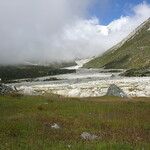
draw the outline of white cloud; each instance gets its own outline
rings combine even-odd
[[[133,14],[130,16],[122,16],[118,19],[113,21],[109,24],[105,26],[99,24],[99,20],[97,18],[93,18],[89,20],[78,20],[75,25],[71,25],[71,26],[66,28],[64,34],[62,34],[59,43],[59,45],[58,50],[60,48],[65,55],[67,54],[69,58],[89,57],[102,54],[104,52],[122,40],[127,36],[137,27],[147,19],[150,17],[150,5],[144,2],[143,3],[138,5],[133,8]],[[60,46],[63,45],[63,47]]]
[[[53,61],[71,60],[77,58],[90,57],[96,55],[101,54],[105,51],[112,46],[117,43],[125,37],[136,27],[150,16],[150,5],[144,2],[144,3],[138,5],[133,8],[133,14],[130,16],[123,16],[120,18],[111,22],[109,25],[105,26],[100,24],[98,18],[85,19],[86,11],[87,7],[94,1],[90,0],[76,0],[74,3],[74,0],[42,0],[44,1],[38,0],[0,0],[0,64],[5,63],[18,63],[26,61],[52,62]],[[108,4],[108,0],[106,0]]]
[[[23,62],[27,60],[34,60],[45,61],[45,59],[51,62],[51,55],[56,52],[51,49],[51,43],[53,36],[60,33],[65,25],[76,21],[77,18],[84,18],[85,14],[86,14],[86,10],[89,4],[93,0],[76,0],[74,3],[74,0],[0,0],[0,64],[5,63],[16,63]]]

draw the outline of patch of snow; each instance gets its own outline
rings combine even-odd
[[[83,65],[87,63],[93,59],[94,58],[89,58],[85,59],[77,60],[75,61],[77,65],[75,66],[67,67],[63,69],[73,70],[76,70],[83,67]]]
[[[145,77],[141,78],[131,78],[105,79],[93,81],[75,83],[69,84],[71,83],[50,84],[42,85],[31,85],[31,87],[21,86],[23,87],[18,87],[17,90],[22,91],[23,91],[24,94],[28,94],[31,95],[35,93],[33,92],[37,92],[37,94],[48,93],[52,93],[61,95],[69,97],[91,97],[102,96],[106,95],[108,89],[111,84],[115,84],[119,87],[130,97],[139,97],[143,96],[146,97],[150,97],[150,81],[149,77]]]
[[[19,91],[22,91],[22,94],[29,95],[35,95],[35,91],[34,91],[33,87],[21,86],[19,89]],[[18,89],[17,88],[17,90],[18,90]]]
[[[62,75],[57,76],[57,78],[62,80],[57,81],[39,82],[26,82],[10,84],[13,86],[16,86],[17,90],[21,93],[28,95],[40,95],[53,93],[68,97],[97,97],[106,95],[107,91],[111,84],[115,84],[116,85],[120,88],[126,93],[128,97],[150,97],[150,77],[122,77],[118,76],[118,73],[113,73],[114,75],[112,79],[112,73],[102,73],[97,70],[81,71],[80,72],[79,69],[77,73]]]
[[[148,23],[150,20],[149,19],[144,22],[139,26],[125,38],[119,43],[111,48],[109,51],[113,50],[113,52],[118,49],[122,46],[123,46],[123,44],[132,39],[140,32],[144,25]]]
[[[104,77],[109,77],[112,75],[109,73],[102,74],[98,73],[94,73],[92,72],[90,73],[83,73],[69,74],[60,75],[54,76],[52,77],[56,77],[58,79],[78,79],[89,78]]]
[[[80,95],[81,90],[79,89],[75,89],[77,88],[73,89],[68,92],[68,96],[74,95],[74,97],[78,97],[78,95]]]

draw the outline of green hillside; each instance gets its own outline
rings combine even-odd
[[[112,48],[106,52],[106,53],[101,56],[96,58],[84,65],[84,67],[89,68],[104,68],[108,69],[111,68],[122,69],[141,68],[145,67],[146,68],[150,68],[150,17],[148,20],[141,25],[132,33],[124,40],[117,45]]]

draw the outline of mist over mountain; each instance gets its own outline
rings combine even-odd
[[[150,18],[143,23],[127,37],[122,41],[120,43],[113,47],[101,56],[96,58],[85,64],[85,67],[90,68],[104,68],[111,69],[109,68],[122,69],[127,69],[138,68],[136,69],[143,68],[150,68]]]
[[[89,16],[88,9],[98,0],[76,0],[74,3],[74,0],[42,0],[12,0],[14,1],[6,0],[0,0],[0,64],[18,64],[28,62],[37,62],[43,64],[47,63],[67,61],[71,61],[75,59],[80,59],[90,57],[101,54],[111,47],[119,42],[124,38],[134,29],[149,17],[150,13],[150,4],[144,2],[136,6],[132,7],[132,13],[126,16],[122,16],[106,25],[101,24],[101,20],[95,16]],[[99,2],[98,4],[105,8],[111,2],[108,0],[104,0],[103,2]]]

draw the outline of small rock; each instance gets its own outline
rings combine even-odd
[[[111,78],[114,78],[116,76],[113,74],[112,73]]]
[[[68,148],[71,148],[71,145],[67,145]]]
[[[42,94],[45,94],[45,91],[42,91]]]
[[[85,140],[94,140],[98,138],[98,136],[94,135],[91,134],[87,132],[83,132],[81,135],[81,138]]]
[[[60,126],[58,124],[54,123],[55,124],[51,125],[51,128],[56,129],[60,129]]]
[[[25,95],[33,95],[35,92],[33,88],[31,87],[24,87],[24,91],[23,91]]]

